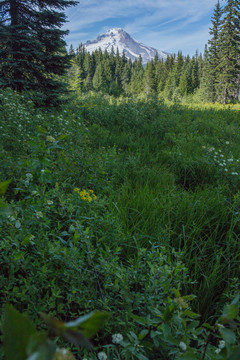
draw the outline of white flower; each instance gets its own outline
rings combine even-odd
[[[232,172],[232,175],[238,175],[238,173],[236,172]]]
[[[223,349],[225,346],[225,341],[223,340],[222,339],[219,343],[218,347],[219,349]]]
[[[47,204],[50,205],[54,204],[53,203],[53,201],[49,200],[47,200]]]
[[[45,173],[45,170],[43,169],[42,168],[41,173]]]
[[[219,156],[223,158],[225,156],[223,154],[219,154],[221,155]]]
[[[34,176],[30,173],[28,173],[27,172],[26,177],[29,182],[33,177]]]
[[[46,139],[48,142],[55,142],[56,141],[55,138],[54,138],[51,136],[47,136]]]
[[[227,160],[230,162],[233,162],[233,159],[232,158]]]
[[[33,236],[32,234],[29,238],[30,241],[34,240],[35,238],[34,234]]]
[[[10,221],[14,222],[16,220],[14,216],[10,216],[9,219]]]
[[[112,337],[112,342],[116,344],[118,344],[123,340],[123,336],[119,333],[115,334],[113,334]]]
[[[43,218],[43,213],[40,211],[36,213],[36,216],[38,219]]]
[[[230,142],[228,141],[224,142],[228,145]]]
[[[107,360],[107,356],[105,352],[99,352],[98,355],[98,359],[101,360]]]
[[[221,324],[219,323],[216,325],[220,328],[224,328],[225,327]]]
[[[226,171],[224,172],[228,172],[228,169],[227,168],[223,169]]]
[[[18,220],[16,220],[15,224],[15,228],[19,229],[21,226],[21,222]]]
[[[179,347],[182,351],[186,351],[187,347],[187,346],[184,342],[180,342],[179,345]]]
[[[33,195],[37,195],[39,193],[36,191],[32,191],[31,195],[32,194]]]
[[[221,349],[219,348],[215,350],[215,353],[218,354],[221,352]]]

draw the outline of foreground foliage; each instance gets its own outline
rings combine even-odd
[[[239,300],[235,295],[239,288],[239,212],[240,200],[238,112],[230,108],[195,108],[165,105],[154,98],[138,101],[103,99],[92,97],[77,100],[57,112],[36,109],[27,97],[7,91],[1,93],[0,144],[1,173],[0,178],[0,229],[2,237],[0,254],[2,275],[0,281],[2,304],[11,303],[21,312],[27,312],[39,328],[43,327],[37,313],[42,312],[67,322],[95,309],[111,313],[112,317],[93,341],[97,353],[71,347],[72,353],[79,358],[96,359],[98,353],[113,359],[154,359],[158,358],[167,359],[234,359],[239,339],[238,316]],[[59,347],[64,344],[57,338]],[[224,307],[225,302],[232,303]]]

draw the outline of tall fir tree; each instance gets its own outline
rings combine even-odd
[[[239,61],[240,55],[240,0],[228,0],[223,10],[223,16],[221,29],[219,38],[220,40],[219,54],[218,77],[218,83],[217,88],[219,100],[225,104],[234,100],[239,96],[239,89],[240,67]]]
[[[220,43],[219,38],[221,26],[221,21],[222,11],[219,0],[215,7],[212,19],[211,18],[212,26],[209,31],[211,38],[208,42],[209,46],[207,55],[207,59],[205,71],[207,72],[207,76],[205,78],[206,82],[205,85],[205,89],[210,100],[214,103],[216,100],[216,91],[218,75],[218,66],[220,57],[219,53]]]
[[[61,26],[65,23],[66,17],[63,11],[65,8],[78,4],[73,0],[4,0],[0,2],[0,33],[1,44],[0,51],[0,88],[10,87],[19,91],[32,89],[41,94],[38,100],[55,102],[63,90],[63,85],[59,79],[59,76],[63,75],[69,63],[70,57],[65,50],[65,44],[64,37],[68,32],[61,30]]]

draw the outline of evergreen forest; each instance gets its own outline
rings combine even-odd
[[[66,21],[65,10],[78,4],[72,0],[1,0],[0,6],[0,360],[240,360],[240,285],[240,131],[240,0],[218,1],[213,10],[208,42],[202,55],[169,54],[165,62],[157,56],[144,65],[141,58],[132,62],[123,54],[98,50],[90,54],[82,45],[75,49],[67,50],[65,39],[67,31],[61,29]]]

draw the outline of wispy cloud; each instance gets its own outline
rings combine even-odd
[[[77,7],[69,9],[67,12],[69,22],[65,26],[70,30],[69,41],[77,41],[77,34],[82,37],[78,43],[83,42],[94,37],[103,32],[110,27],[121,26],[128,32],[138,40],[144,42],[149,40],[148,45],[156,47],[166,45],[163,50],[171,51],[171,48],[175,48],[176,43],[180,46],[192,42],[192,47],[199,48],[199,41],[203,41],[202,47],[206,41],[210,19],[213,8],[217,0],[137,0],[103,0],[100,2],[96,0],[82,0]]]

